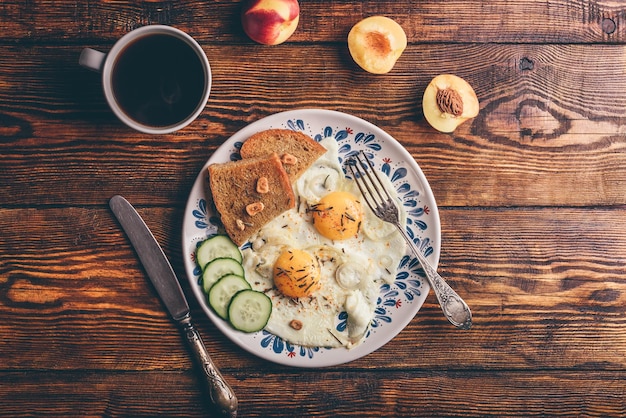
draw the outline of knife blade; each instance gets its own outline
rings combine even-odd
[[[109,206],[128,237],[138,256],[150,280],[170,315],[176,322],[190,347],[195,359],[201,366],[207,383],[211,400],[223,415],[236,418],[238,401],[232,389],[225,380],[214,364],[200,336],[192,322],[189,306],[175,273],[165,254],[144,221],[131,204],[123,196],[116,195],[110,199]]]

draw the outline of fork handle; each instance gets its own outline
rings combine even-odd
[[[469,307],[466,303],[448,284],[437,272],[416,247],[400,225],[396,225],[400,232],[420,263],[426,275],[428,281],[436,296],[445,316],[451,324],[461,329],[469,329],[472,324],[472,315]]]

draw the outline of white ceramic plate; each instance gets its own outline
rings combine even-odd
[[[191,191],[184,214],[182,243],[186,272],[195,296],[206,313],[216,326],[236,344],[253,354],[276,363],[296,367],[325,367],[353,361],[378,349],[395,337],[414,317],[422,305],[429,290],[429,286],[416,259],[408,255],[403,258],[394,284],[381,286],[378,304],[369,334],[362,344],[350,350],[343,348],[303,347],[290,344],[278,337],[265,331],[249,334],[236,331],[214,313],[208,305],[200,284],[200,270],[195,261],[195,250],[199,243],[220,230],[219,218],[207,202],[208,186],[208,164],[240,159],[238,151],[245,140],[254,133],[271,128],[283,128],[302,131],[318,141],[325,137],[334,137],[339,143],[340,162],[361,149],[371,156],[377,169],[389,176],[403,203],[408,216],[407,232],[436,268],[440,252],[440,220],[435,200],[427,180],[412,156],[392,137],[376,126],[359,118],[340,112],[317,109],[302,109],[275,114],[248,125],[228,139],[210,158],[198,176]]]

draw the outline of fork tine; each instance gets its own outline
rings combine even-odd
[[[383,188],[381,183],[375,172],[373,165],[366,156],[362,150],[361,153],[356,155],[356,158],[359,164],[359,167],[365,175],[362,175],[363,181],[372,199],[375,203],[377,207],[385,201],[385,197],[381,193],[380,189]],[[364,158],[365,162],[361,160],[360,155]],[[364,168],[364,166],[370,167],[368,169]],[[372,176],[372,172],[373,173],[375,177]],[[384,190],[386,195],[388,193]]]
[[[386,206],[392,203],[391,197],[376,173],[372,163],[367,157],[363,151],[352,157],[349,167],[353,175],[357,185],[367,204],[375,215],[382,219],[384,216],[383,212],[386,211]],[[384,192],[385,196],[380,192]],[[365,162],[361,159],[363,158]]]
[[[382,201],[391,200],[391,197],[377,174],[372,162],[365,155],[362,150],[361,152],[370,169],[366,171],[367,175],[375,189],[378,195]],[[372,174],[376,181],[375,183],[372,179]],[[381,188],[385,195],[384,197],[381,193]]]
[[[359,189],[363,197],[367,204],[370,208],[376,215],[377,211],[377,204],[375,200],[371,201],[370,196],[373,196],[369,187],[367,183],[364,178],[364,174],[360,166],[359,167],[360,162],[357,157],[353,157],[352,162],[348,166]]]

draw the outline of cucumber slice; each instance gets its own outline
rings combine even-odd
[[[229,274],[219,279],[210,289],[208,296],[208,302],[212,309],[222,318],[228,320],[228,308],[232,298],[239,290],[250,289],[250,285],[243,277],[232,274]]]
[[[233,297],[228,308],[229,321],[235,329],[245,332],[250,333],[259,331],[265,327],[270,317],[272,309],[272,303],[270,298],[264,293],[254,290],[248,289],[237,292]]]
[[[215,258],[219,258],[226,257],[236,259],[240,264],[242,261],[242,255],[238,247],[232,242],[228,236],[224,235],[214,235],[201,243],[197,249],[196,254],[196,261],[203,271],[207,264]]]
[[[203,290],[207,295],[213,285],[221,278],[228,274],[234,274],[243,277],[245,277],[244,269],[241,263],[232,258],[220,257],[211,261],[206,265],[202,275]]]

